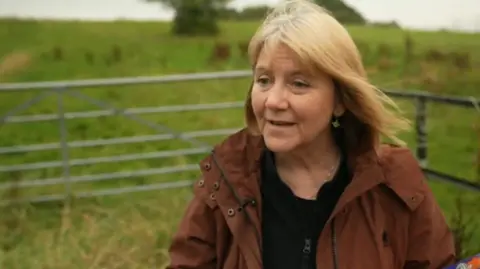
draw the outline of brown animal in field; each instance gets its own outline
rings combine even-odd
[[[231,49],[229,44],[221,42],[218,42],[214,44],[212,52],[210,59],[210,62],[213,63],[221,61],[225,61],[229,59],[231,56]]]

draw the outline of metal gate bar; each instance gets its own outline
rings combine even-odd
[[[31,197],[27,200],[35,202],[61,200],[72,197],[84,197],[114,195],[122,193],[164,189],[189,186],[190,180],[167,182],[84,192],[74,192],[72,183],[104,181],[185,172],[198,171],[198,164],[153,168],[131,171],[74,176],[70,172],[71,167],[103,163],[122,162],[136,160],[144,160],[203,154],[210,152],[211,146],[196,139],[202,137],[226,135],[236,132],[239,128],[208,130],[183,133],[173,130],[169,127],[146,120],[139,116],[147,114],[243,108],[243,101],[206,104],[195,104],[134,108],[117,108],[106,102],[90,97],[72,89],[90,87],[103,87],[150,84],[176,83],[190,81],[229,79],[245,79],[251,77],[251,71],[247,70],[234,71],[191,74],[184,74],[149,77],[121,78],[68,81],[0,84],[0,95],[4,93],[36,91],[37,94],[0,117],[0,133],[4,124],[23,124],[31,122],[58,121],[60,136],[59,142],[0,147],[0,155],[34,152],[52,150],[60,150],[62,160],[10,165],[0,165],[0,173],[14,173],[41,169],[62,168],[62,176],[57,178],[49,178],[0,183],[0,190],[7,190],[13,188],[25,188],[42,187],[60,184],[65,184],[65,193]],[[467,108],[480,108],[480,100],[470,97],[441,96],[423,92],[384,90],[389,96],[413,100],[415,105],[416,155],[427,177],[447,182],[468,190],[480,191],[479,184],[430,169],[427,162],[428,153],[427,146],[427,104],[431,102],[440,103]],[[108,139],[80,140],[68,142],[67,137],[66,120],[105,117],[114,115],[121,115],[149,127],[158,133],[154,135],[141,135]],[[173,150],[76,159],[70,159],[69,152],[70,148],[85,148],[112,145],[129,144],[154,141],[178,139],[188,142],[195,147]],[[57,94],[57,113],[51,114],[17,115],[52,94]],[[74,112],[66,112],[64,100],[66,96],[83,100],[100,108],[101,110]]]

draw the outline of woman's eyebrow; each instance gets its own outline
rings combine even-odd
[[[257,73],[261,72],[265,72],[268,71],[268,68],[264,66],[258,66],[256,67],[255,67],[254,71]]]
[[[306,70],[299,69],[295,69],[287,72],[287,76],[305,75],[303,76],[308,75],[308,72],[304,71]],[[269,69],[267,67],[263,66],[257,66],[254,70],[255,73],[260,73],[269,71]]]

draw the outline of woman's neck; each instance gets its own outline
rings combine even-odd
[[[290,152],[275,153],[276,166],[288,170],[299,170],[310,173],[316,173],[331,169],[331,167],[337,164],[341,156],[341,152],[333,137],[329,136],[328,138],[322,139],[318,139],[313,142],[298,148]]]
[[[322,185],[333,178],[341,160],[341,151],[334,141],[333,136],[330,140],[317,141],[291,152],[279,153],[275,153],[276,165],[277,171],[281,179],[291,190],[296,196],[305,199],[315,199],[318,192]]]

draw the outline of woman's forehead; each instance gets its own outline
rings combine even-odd
[[[278,44],[275,46],[264,46],[260,52],[255,66],[255,71],[269,70],[276,69],[274,68],[288,69],[292,72],[305,73],[310,73],[314,71],[313,61],[310,59],[304,59],[299,56],[296,52],[286,45],[282,44]]]

